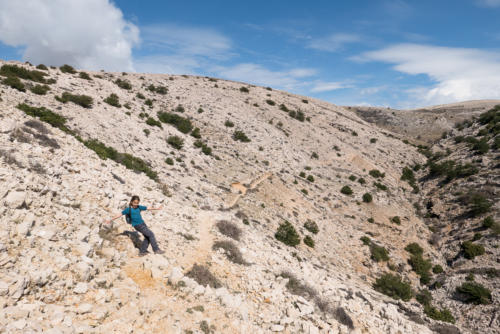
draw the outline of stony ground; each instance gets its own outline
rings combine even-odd
[[[435,264],[446,266],[446,257],[426,241],[433,235],[413,204],[419,199],[401,178],[402,167],[427,162],[414,146],[405,144],[396,135],[362,120],[353,111],[321,101],[267,88],[203,77],[89,72],[91,81],[50,67],[47,76],[56,80],[45,95],[33,94],[29,89],[24,92],[2,85],[0,89],[0,218],[3,228],[0,233],[0,332],[15,333],[269,333],[455,333],[486,329],[482,324],[472,330],[463,305],[451,310],[457,325],[447,325],[428,318],[414,298],[407,302],[395,300],[372,289],[373,282],[385,272],[400,272],[417,291],[421,284],[408,264],[407,243],[418,242]],[[163,206],[164,210],[142,214],[166,253],[138,258],[136,247],[141,237],[120,218],[110,227],[103,222],[121,211],[135,193],[146,206]],[[103,159],[82,143],[93,138],[120,152],[142,159],[158,176],[151,178],[110,159]],[[200,131],[201,141],[213,151],[204,155],[193,137],[168,124],[154,125],[160,110],[189,118]],[[66,118],[66,132],[41,122],[15,107],[20,103],[48,109]],[[287,220],[296,228],[301,241],[295,248],[275,239],[276,230]],[[389,251],[390,261],[375,262],[360,238],[366,235]],[[93,97],[91,109],[54,99],[66,92]],[[166,142],[171,135],[184,139],[180,150]],[[112,92],[119,97],[120,108],[103,102]],[[235,130],[242,130],[251,141],[245,142],[233,140]],[[315,221],[319,228],[317,235],[303,227],[306,222]],[[168,88],[166,95],[147,89],[151,85]],[[122,89],[114,82],[118,79],[131,83],[131,89]],[[283,110],[303,111],[303,122]],[[307,235],[314,240],[314,249],[301,240]],[[365,204],[362,199],[364,193],[371,193],[373,201]],[[354,191],[350,196],[339,191],[347,185]],[[452,291],[444,289],[442,301],[452,297]],[[386,173],[381,178],[370,175],[370,170]],[[400,216],[401,224],[390,222],[393,216]],[[35,66],[21,65],[32,71]],[[23,79],[27,86],[35,84]]]

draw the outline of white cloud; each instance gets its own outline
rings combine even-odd
[[[299,79],[310,76],[316,73],[316,71],[312,69],[296,68],[284,71],[274,71],[257,64],[249,63],[244,63],[229,67],[216,67],[213,69],[215,73],[223,78],[250,83],[258,85],[267,86],[293,90],[308,84]]]
[[[500,0],[477,0],[477,4],[483,7],[500,7]]]
[[[23,59],[36,63],[43,63],[53,65],[70,64],[80,68],[115,70],[119,71],[133,69],[131,48],[139,42],[139,29],[133,24],[124,19],[121,11],[108,0],[26,0],[20,1],[0,0],[0,41],[10,46],[23,48]]]
[[[325,92],[330,91],[352,87],[341,82],[326,82],[318,81],[320,82],[315,82],[313,87],[310,90],[310,92],[315,93]]]
[[[408,91],[419,103],[436,104],[455,102],[467,100],[496,98],[500,98],[500,54],[478,49],[456,48],[414,44],[399,44],[376,51],[364,53],[355,60],[374,61],[380,61],[395,64],[393,68],[400,72],[414,75],[423,74],[428,76],[437,83],[433,86],[425,88],[421,87]]]
[[[311,40],[307,46],[310,48],[319,50],[324,51],[335,52],[341,50],[345,44],[358,42],[362,39],[359,35],[346,33],[336,33],[325,37]]]
[[[231,47],[231,40],[222,34],[214,30],[207,28],[187,27],[168,24],[162,25],[151,25],[142,28],[143,39],[145,47],[150,47],[158,51],[167,52],[171,54],[177,54],[189,56],[201,56],[213,58],[226,58],[229,54]]]

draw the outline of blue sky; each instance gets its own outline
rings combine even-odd
[[[500,0],[420,1],[386,0],[358,1],[216,1],[174,1],[44,0],[10,1],[0,0],[0,57],[56,65],[70,63],[79,68],[162,73],[206,75],[272,87],[319,98],[341,105],[374,105],[406,108],[468,100],[500,98],[500,27],[498,23]]]

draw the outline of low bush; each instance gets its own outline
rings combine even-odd
[[[46,84],[53,82],[50,79],[48,80],[44,78],[48,75],[47,73],[35,70],[28,70],[21,66],[5,64],[0,69],[0,75],[2,76],[23,79]]]
[[[40,64],[35,67],[40,70],[48,71],[48,70],[47,66],[43,64]]]
[[[288,221],[284,221],[284,222],[280,224],[275,234],[275,238],[280,241],[289,246],[295,246],[299,244],[300,242],[300,237],[293,225],[289,222]]]
[[[232,136],[233,140],[243,142],[249,142],[252,141],[248,138],[244,132],[240,130],[235,130]]]
[[[243,256],[239,249],[234,242],[230,241],[217,241],[213,243],[212,250],[223,249],[228,260],[234,263],[243,265],[247,265],[247,263],[243,258]]]
[[[363,202],[368,203],[372,202],[373,198],[371,194],[370,193],[366,193],[364,194],[363,194],[362,198]]]
[[[473,217],[475,217],[485,213],[489,212],[493,204],[481,193],[474,191],[469,191],[469,192],[461,196],[459,199],[461,203],[469,207],[469,214]]]
[[[242,87],[238,90],[240,90],[240,92],[247,93],[249,93],[249,89],[246,87]]]
[[[388,190],[387,186],[386,186],[383,184],[378,182],[374,182],[373,185],[377,188],[381,190],[386,191]]]
[[[72,94],[67,92],[63,92],[61,96],[61,97],[56,96],[55,98],[60,102],[64,103],[71,102],[78,105],[88,109],[92,107],[93,101],[92,97],[85,95]]]
[[[364,178],[360,178],[356,181],[358,181],[358,183],[362,184],[366,184],[366,180]]]
[[[60,71],[63,73],[75,74],[77,73],[75,69],[71,66],[66,64],[64,65],[59,67]]]
[[[292,272],[285,271],[280,274],[281,277],[288,279],[286,287],[289,292],[294,295],[300,296],[308,300],[314,299],[318,294],[316,290],[308,285],[301,282]]]
[[[236,225],[235,224],[228,221],[222,220],[223,221],[218,221],[216,225],[220,233],[233,239],[239,241],[242,233],[241,229]]]
[[[396,225],[401,225],[401,221],[399,216],[394,216],[389,220],[393,223],[398,224]]]
[[[181,138],[177,136],[169,136],[167,139],[167,143],[174,148],[178,150],[182,149],[184,142],[185,141]]]
[[[304,224],[304,228],[310,232],[314,234],[316,234],[319,232],[319,228],[316,222],[312,220],[308,219]]]
[[[385,173],[381,173],[379,170],[375,169],[369,171],[369,175],[375,178],[381,178],[385,177]]]
[[[445,272],[444,271],[441,265],[437,264],[439,265],[435,265],[432,269],[433,273],[437,274],[441,273]]]
[[[426,306],[431,305],[432,301],[432,296],[428,289],[424,289],[426,290],[422,290],[416,295],[416,299],[421,305]]]
[[[389,259],[388,253],[389,255],[389,253],[385,247],[377,245],[372,243],[370,247],[371,257],[371,259],[375,261],[376,262],[384,261],[388,261]]]
[[[119,96],[114,93],[113,93],[103,100],[103,101],[108,104],[115,107],[120,108],[121,106],[121,104],[119,102]]]
[[[345,185],[347,186],[343,186],[340,191],[343,194],[348,195],[352,195],[353,193],[352,189],[349,186]]]
[[[377,139],[375,138],[371,138],[370,141],[370,143],[376,143],[377,141]]]
[[[24,92],[26,91],[25,86],[21,80],[19,78],[15,77],[8,77],[4,79],[3,78],[2,83],[10,87],[19,91]]]
[[[67,133],[72,134],[72,131],[65,125],[67,121],[65,117],[53,112],[45,107],[33,107],[24,103],[22,104],[18,104],[17,108],[25,112],[27,115],[38,118],[41,121],[49,124],[54,127],[59,129]]]
[[[448,160],[440,163],[436,163],[432,161],[429,162],[429,172],[428,176],[430,177],[445,176],[444,182],[448,183],[457,178],[464,178],[476,174],[479,169],[470,163],[463,165],[452,160]]]
[[[123,89],[128,90],[132,89],[132,86],[130,82],[126,80],[123,80],[119,78],[117,79],[116,79],[114,83],[119,87]]]
[[[201,137],[200,130],[201,129],[197,127],[193,129],[190,134],[191,136],[197,139],[200,139]]]
[[[309,175],[308,174],[307,179],[309,182],[314,182],[314,178],[313,175]]]
[[[162,128],[162,123],[157,120],[151,117],[148,117],[146,121],[146,124],[150,126],[155,126],[161,128]]]
[[[409,261],[408,261],[412,268],[419,276],[423,276],[428,275],[432,267],[432,263],[429,259],[425,259],[420,255],[411,255]]]
[[[274,106],[276,104],[273,100],[267,99],[265,102],[269,105]]]
[[[492,216],[489,216],[485,218],[484,219],[482,222],[482,227],[487,228],[491,228],[495,223],[495,222]]]
[[[161,122],[173,125],[175,127],[181,132],[185,134],[189,133],[193,128],[193,126],[190,120],[181,116],[177,114],[165,112],[158,112],[157,114],[158,118]]]
[[[365,236],[361,237],[360,239],[364,245],[368,245],[367,246],[371,244],[371,239],[369,237]]]
[[[146,105],[150,108],[154,107],[153,106],[153,101],[150,99],[146,99],[144,103]]]
[[[234,123],[232,121],[228,120],[226,120],[224,124],[226,127],[234,127]]]
[[[46,94],[50,89],[51,88],[47,85],[36,85],[29,88],[32,93],[39,95],[46,95]]]
[[[472,146],[472,150],[473,150],[478,154],[484,154],[488,152],[490,148],[490,147],[487,141],[489,140],[486,137],[481,139]]]
[[[387,273],[378,278],[377,278],[375,283],[373,284],[373,288],[378,291],[394,299],[398,300],[409,301],[412,297],[412,293],[410,283],[403,282],[400,276],[389,274],[391,273]]]
[[[93,79],[85,72],[80,72],[79,74],[79,78],[86,80],[90,80],[89,81]]]
[[[314,240],[310,236],[306,236],[303,240],[304,244],[305,244],[310,247],[313,248],[314,248],[315,244]]]
[[[471,282],[467,282],[456,288],[456,290],[461,296],[464,302],[468,303],[472,303],[477,305],[482,304],[489,304],[492,302],[492,298],[491,291],[478,283]]]
[[[174,165],[174,160],[172,158],[168,157],[169,158],[166,158],[165,162],[169,165]]]
[[[451,323],[455,323],[455,319],[449,310],[445,308],[440,310],[435,307],[430,305],[426,305],[424,308],[424,313],[431,318],[435,320],[447,322]]]
[[[179,113],[183,113],[185,112],[185,108],[181,105],[178,105],[174,110],[174,111]]]
[[[409,243],[405,248],[406,251],[413,255],[423,255],[423,248],[417,243]]]
[[[470,241],[466,241],[461,244],[461,248],[463,252],[465,258],[470,259],[474,259],[474,257],[482,255],[485,253],[485,249],[482,245],[476,244]]]
[[[136,95],[137,98],[140,99],[145,99],[145,97],[142,93],[138,92]]]
[[[207,267],[202,265],[194,264],[192,268],[186,273],[186,276],[191,278],[195,280],[199,284],[203,286],[209,286],[212,288],[218,288],[223,287],[221,283],[210,271]]]

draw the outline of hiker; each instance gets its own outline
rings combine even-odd
[[[134,229],[141,233],[145,237],[140,247],[139,256],[143,256],[149,253],[147,249],[150,243],[155,254],[164,254],[164,251],[159,249],[154,233],[148,228],[141,216],[141,211],[150,210],[160,210],[162,209],[161,205],[159,208],[148,208],[144,206],[139,205],[140,199],[138,196],[134,195],[131,199],[128,207],[121,212],[121,214],[105,222],[110,223],[114,220],[121,217],[122,215],[126,215],[126,221],[134,227]]]

